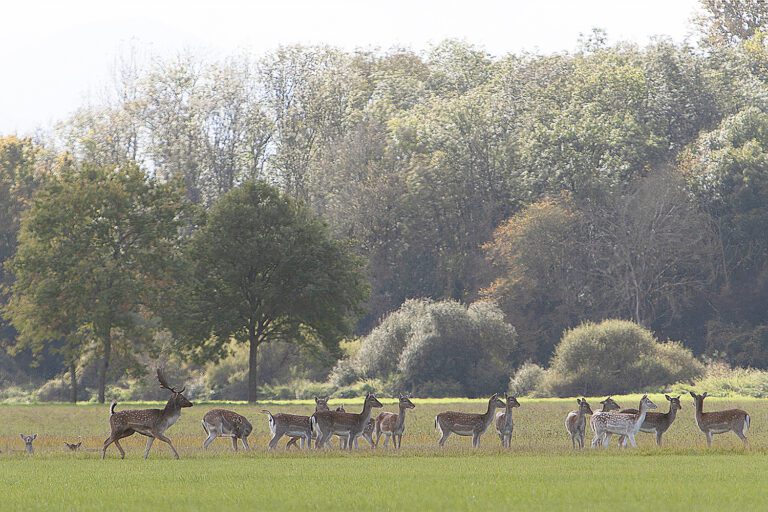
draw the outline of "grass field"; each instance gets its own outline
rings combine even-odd
[[[640,449],[573,452],[563,426],[564,415],[575,406],[575,400],[521,400],[522,407],[515,410],[515,428],[511,450],[502,450],[497,436],[489,430],[479,450],[471,450],[469,438],[451,437],[445,450],[437,449],[434,416],[442,410],[481,411],[485,405],[479,401],[414,400],[418,408],[409,412],[402,452],[363,449],[349,454],[334,450],[267,452],[268,426],[261,409],[309,414],[313,407],[308,403],[267,403],[254,406],[231,404],[225,406],[249,417],[254,425],[250,453],[233,453],[228,440],[220,439],[206,452],[200,448],[204,435],[199,419],[214,404],[196,404],[168,432],[183,460],[171,460],[169,447],[156,442],[148,461],[142,460],[144,437],[135,436],[123,442],[128,457],[122,462],[112,446],[105,461],[99,460],[99,447],[108,433],[108,406],[82,405],[0,405],[0,510],[158,510],[220,510],[231,506],[259,510],[437,510],[561,510],[577,508],[609,509],[621,502],[621,510],[639,510],[658,505],[666,510],[688,510],[695,505],[699,510],[759,510],[768,507],[765,489],[768,478],[768,403],[755,399],[723,400],[708,398],[704,406],[710,410],[740,406],[752,415],[751,448],[745,451],[734,434],[716,435],[714,448],[709,450],[694,422],[692,400],[684,397],[683,406],[661,449],[656,448],[651,434],[639,434]],[[38,433],[35,456],[26,456],[19,433]],[[76,440],[81,435],[86,451],[69,453],[62,442]],[[624,406],[636,406],[637,396],[616,398]],[[655,394],[652,398],[666,412],[666,399]],[[347,410],[357,410],[361,401],[346,400]],[[385,410],[395,410],[394,401],[385,401]],[[121,403],[117,409],[136,406]]]

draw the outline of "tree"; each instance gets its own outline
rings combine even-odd
[[[265,183],[250,181],[224,195],[211,209],[206,222],[192,237],[187,256],[194,266],[195,281],[190,284],[190,306],[193,312],[192,319],[186,314],[175,323],[190,341],[201,343],[211,336],[210,353],[219,353],[230,339],[249,345],[248,401],[257,400],[257,352],[261,344],[277,340],[304,343],[317,341],[329,347],[335,347],[340,335],[349,331],[351,319],[367,292],[360,261],[340,242],[330,238],[327,227],[304,208]]]
[[[22,219],[18,250],[8,266],[16,279],[11,289],[12,297],[4,311],[20,334],[32,344],[43,345],[57,338],[67,337],[68,362],[72,361],[89,337],[76,334],[88,328],[99,346],[98,397],[100,403],[104,402],[105,388],[112,350],[113,330],[134,331],[140,324],[140,318],[156,308],[173,275],[173,263],[183,203],[181,192],[174,183],[162,184],[150,179],[139,169],[130,165],[119,168],[85,165],[66,171],[46,182],[34,197],[30,208]]]
[[[706,42],[713,46],[723,46],[737,44],[746,40],[753,36],[756,31],[768,29],[768,6],[763,0],[700,0],[702,11],[696,20]]]

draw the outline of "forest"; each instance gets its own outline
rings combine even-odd
[[[704,1],[692,41],[681,45],[660,37],[647,46],[608,42],[602,30],[583,35],[570,53],[492,55],[466,41],[446,40],[423,52],[402,48],[344,51],[326,46],[286,46],[267,53],[210,60],[189,52],[168,59],[127,50],[118,57],[111,85],[53,128],[30,136],[0,135],[0,400],[75,400],[148,399],[161,396],[146,368],[162,364],[173,378],[183,375],[195,396],[214,399],[303,398],[327,392],[351,397],[369,390],[410,390],[422,396],[479,396],[502,388],[552,365],[564,380],[539,375],[551,395],[570,396],[585,390],[573,357],[610,357],[610,346],[624,344],[654,363],[625,377],[644,389],[696,378],[705,363],[768,370],[768,8],[764,3]],[[606,340],[607,352],[578,351],[595,340]],[[619,381],[604,388],[638,391]]]

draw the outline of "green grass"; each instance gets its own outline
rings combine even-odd
[[[479,451],[472,450],[468,438],[451,437],[446,450],[437,449],[433,422],[435,413],[446,410],[480,411],[485,406],[479,401],[414,400],[418,408],[409,413],[402,452],[364,449],[349,454],[337,450],[267,452],[268,427],[261,409],[308,413],[310,404],[227,405],[250,418],[255,427],[251,453],[232,453],[228,440],[218,440],[207,453],[200,448],[204,435],[199,419],[214,404],[196,404],[167,432],[181,453],[182,461],[171,460],[168,447],[156,442],[148,461],[141,460],[145,438],[125,439],[127,460],[121,461],[112,447],[105,462],[98,459],[98,449],[108,432],[106,405],[0,405],[0,510],[219,510],[234,507],[256,510],[477,510],[560,510],[588,507],[593,503],[621,503],[621,510],[640,510],[657,504],[667,510],[689,510],[695,502],[699,510],[760,510],[768,504],[764,491],[768,469],[768,404],[754,399],[706,399],[709,410],[738,406],[752,415],[751,448],[745,451],[734,434],[715,436],[715,448],[709,450],[693,419],[692,403],[688,397],[662,448],[656,448],[650,435],[640,434],[638,450],[572,451],[562,420],[576,400],[521,400],[521,409],[516,409],[512,450],[503,451],[496,436],[489,430]],[[34,457],[25,455],[18,433],[39,433]],[[74,441],[80,435],[87,451],[72,454],[64,449],[63,440]],[[637,396],[616,398],[624,406],[636,405]],[[666,400],[655,394],[652,398],[666,411]],[[384,410],[394,410],[391,400]],[[360,407],[357,400],[348,410]]]

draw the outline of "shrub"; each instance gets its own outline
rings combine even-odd
[[[335,387],[341,387],[350,385],[360,378],[354,362],[349,359],[340,359],[331,372],[328,379],[330,384]]]
[[[332,394],[332,397],[337,398],[352,398],[363,397],[368,393],[376,393],[378,394],[385,393],[385,386],[382,381],[374,379],[367,379],[358,381],[349,386],[339,388],[336,392]]]
[[[310,399],[321,396],[329,396],[335,391],[334,387],[328,384],[321,383],[305,380],[298,380],[291,383],[294,390],[295,399]]]
[[[683,394],[694,388],[700,392],[707,391],[708,395],[725,397],[732,396],[749,396],[757,398],[768,398],[768,371],[749,368],[733,368],[724,362],[709,362],[705,367],[703,376],[692,384],[688,382],[681,382],[672,387],[676,393]]]
[[[632,322],[619,320],[608,320],[598,324],[587,323],[566,332],[557,348],[550,367],[542,383],[543,392],[555,396],[595,395],[635,392],[650,388],[658,388],[683,380],[691,380],[703,374],[703,366],[693,358],[691,352],[677,343],[659,343],[648,330]]]
[[[534,363],[529,361],[523,364],[516,372],[509,382],[509,393],[515,396],[537,396],[541,394],[541,388],[543,380],[545,376],[546,370]]]
[[[506,387],[513,361],[513,350],[516,345],[515,329],[505,321],[501,312],[492,302],[481,302],[466,306],[454,301],[409,300],[400,309],[389,316],[364,339],[357,355],[350,363],[353,368],[359,368],[361,375],[386,380],[403,389],[409,389],[422,395],[434,392],[444,396],[447,388],[455,396],[481,396],[502,390]],[[344,375],[339,365],[333,374]]]

